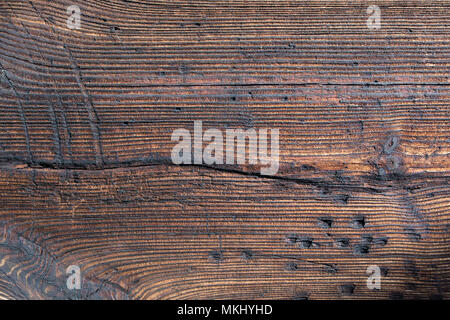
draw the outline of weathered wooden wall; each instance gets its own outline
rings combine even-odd
[[[236,299],[421,298],[450,298],[450,204],[449,1],[137,1],[2,0],[0,10],[0,298],[13,299],[41,298],[196,299],[232,298]],[[280,128],[280,169],[275,177],[260,176],[258,167],[246,165],[224,166],[175,166],[170,159],[172,131],[179,128],[192,129],[194,120],[202,120],[205,128]],[[67,290],[65,269],[70,265],[82,267],[82,290]],[[366,286],[368,265],[378,265],[382,271],[382,290],[369,290]],[[72,4],[81,6],[81,30],[68,30],[66,7]],[[366,8],[374,3],[381,8],[381,30],[368,30]]]

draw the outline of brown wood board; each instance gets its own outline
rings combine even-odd
[[[76,1],[81,10],[81,29],[70,29],[66,26],[68,1],[0,1],[0,299],[339,299],[450,298],[450,206],[449,1],[178,1]],[[252,128],[278,128],[280,132],[279,171],[273,176],[263,176],[258,165],[176,165],[171,162],[172,132],[180,127],[193,131],[194,121],[203,121],[203,129]],[[83,280],[80,291],[66,288],[66,267],[79,264]],[[381,8],[381,29],[368,29],[366,8],[373,3]],[[381,290],[371,290],[366,285],[369,265],[381,267]]]

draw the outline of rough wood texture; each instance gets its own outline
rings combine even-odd
[[[121,1],[76,1],[82,12],[81,30],[68,30],[66,9],[73,1],[0,1],[0,298],[11,299],[43,298],[196,299],[232,298],[236,299],[419,298],[450,298],[450,196],[449,13],[450,1]],[[178,128],[192,129],[194,120],[202,120],[205,128],[280,128],[280,170],[275,177],[263,177],[256,166],[177,166],[170,163],[171,133]],[[70,265],[82,267],[82,290],[67,290],[65,269]],[[382,272],[382,290],[369,290],[366,286],[368,265],[380,265]],[[368,30],[366,8],[373,3],[381,7],[381,30]]]

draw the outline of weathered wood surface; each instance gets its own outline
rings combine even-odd
[[[160,1],[0,1],[0,299],[48,298],[191,299],[233,298],[237,299],[418,298],[450,298],[450,196],[449,1]],[[255,166],[177,166],[170,163],[171,133],[178,128],[192,129],[194,120],[202,120],[205,128],[280,128],[280,169],[275,177],[261,176]],[[67,290],[65,269],[70,265],[82,267],[82,290]],[[368,265],[380,265],[382,272],[382,290],[369,290],[366,286]],[[66,6],[78,4],[82,13],[81,30],[68,30]],[[376,3],[382,12],[381,30],[368,30],[366,7]]]

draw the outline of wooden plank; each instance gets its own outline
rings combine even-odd
[[[2,272],[15,278],[23,289],[32,288],[45,297],[46,282],[59,285],[58,297],[69,297],[75,294],[64,288],[66,277],[64,265],[82,265],[84,278],[100,287],[98,294],[125,295],[131,298],[292,298],[300,294],[313,298],[334,298],[346,296],[345,288],[354,286],[354,297],[388,298],[398,293],[407,298],[428,298],[432,295],[447,295],[449,287],[448,178],[434,177],[410,177],[406,179],[381,181],[371,178],[347,178],[345,184],[325,176],[319,184],[230,173],[205,168],[157,165],[142,167],[87,171],[17,168],[2,169],[0,178],[5,238],[1,247],[14,251],[3,259]],[[374,292],[366,288],[367,270],[368,265],[378,265],[385,273],[381,290]],[[77,293],[88,298],[92,286]],[[39,288],[34,282],[39,279]]]
[[[382,27],[378,30],[367,29],[366,1],[149,1],[78,1],[81,11],[81,29],[67,29],[67,1],[31,1],[0,2],[0,299],[44,298],[197,299],[218,298],[254,299],[407,298],[450,298],[450,273],[449,249],[450,200],[449,1],[379,1]],[[203,128],[280,129],[280,168],[275,176],[262,176],[257,165],[173,165],[171,132],[182,127],[193,132],[194,121],[203,121]],[[68,290],[65,269],[70,265],[79,265],[83,276],[82,290]],[[382,290],[369,290],[366,285],[368,265],[382,267]]]

